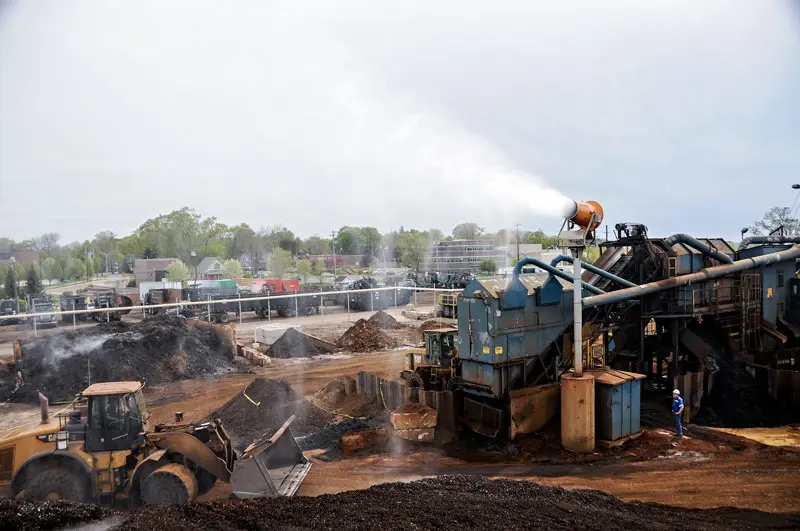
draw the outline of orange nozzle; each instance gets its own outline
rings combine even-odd
[[[597,201],[576,201],[568,219],[580,227],[587,230],[593,230],[599,226],[603,219],[603,208]]]

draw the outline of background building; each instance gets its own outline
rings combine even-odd
[[[158,258],[154,259],[136,259],[134,266],[134,274],[138,285],[144,282],[160,282],[166,278],[166,271],[169,264],[176,261],[176,258]]]
[[[508,261],[507,248],[495,246],[492,240],[481,239],[479,240],[457,240],[437,242],[430,246],[426,266],[428,270],[446,274],[463,273],[475,273],[479,271],[481,262],[488,259],[494,259],[498,268],[505,267]]]

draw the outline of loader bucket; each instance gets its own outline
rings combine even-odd
[[[234,496],[241,499],[282,496],[293,496],[310,470],[311,463],[303,454],[288,426],[296,419],[292,415],[272,437],[266,435],[246,448],[243,454],[234,462],[230,482]]]

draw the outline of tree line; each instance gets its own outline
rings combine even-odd
[[[238,278],[265,268],[278,277],[292,270],[302,277],[330,270],[333,262],[314,259],[321,255],[357,255],[362,257],[362,265],[367,266],[375,259],[419,270],[423,267],[431,242],[458,239],[489,239],[499,245],[510,245],[510,255],[516,242],[541,244],[544,249],[555,248],[557,236],[540,230],[531,231],[508,227],[491,233],[474,222],[459,223],[447,234],[438,229],[407,229],[403,227],[383,234],[374,227],[344,226],[328,235],[314,235],[304,239],[282,224],[256,230],[247,224],[225,225],[213,217],[205,217],[187,207],[149,219],[128,235],[120,236],[108,230],[97,233],[93,239],[61,245],[59,233],[51,232],[29,240],[19,241],[0,237],[0,251],[39,251],[40,261],[27,269],[20,264],[12,271],[10,265],[0,264],[1,295],[10,296],[15,281],[32,278],[31,288],[37,288],[42,279],[51,282],[70,279],[91,278],[94,274],[115,270],[131,272],[136,258],[178,258],[183,264],[174,266],[173,276],[191,278],[195,267],[203,258],[212,256],[223,260],[223,274],[231,278]],[[781,226],[786,234],[800,234],[800,222],[787,207],[774,207],[765,214],[764,218],[749,227],[749,234],[767,234]],[[597,254],[597,249],[588,251],[585,259],[592,260]],[[486,262],[485,269],[490,271],[495,265]]]

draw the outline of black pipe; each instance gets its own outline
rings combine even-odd
[[[800,236],[753,236],[742,241],[739,246],[739,251],[743,250],[752,244],[800,244]]]
[[[633,287],[637,285],[635,284],[595,266],[582,261],[581,264],[583,268],[595,274],[603,277],[611,281],[626,287]],[[551,261],[551,265],[555,267],[558,263],[563,262],[573,263],[574,259],[570,256],[566,255],[559,255]]]
[[[664,239],[664,243],[670,247],[671,247],[676,243],[682,243],[696,250],[705,255],[725,264],[730,264],[734,262],[729,256],[706,244],[687,234],[678,233]]]
[[[696,282],[702,282],[740,271],[755,269],[762,266],[790,260],[795,260],[800,257],[800,244],[789,249],[756,257],[739,260],[729,264],[715,266],[703,269],[694,273],[666,279],[616,291],[610,293],[583,298],[584,308],[592,307],[626,300],[682,286]]]
[[[573,279],[570,275],[540,260],[529,257],[523,258],[515,265],[512,276],[512,281],[517,280],[522,270],[525,265],[534,265],[548,272],[553,275],[572,283]],[[605,294],[605,292],[593,286],[584,283],[583,287],[588,291],[597,295]]]

